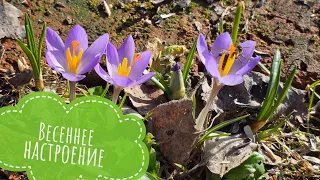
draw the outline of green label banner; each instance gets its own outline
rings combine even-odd
[[[55,94],[46,92],[37,92],[24,96],[15,107],[6,107],[0,108],[0,167],[7,170],[16,171],[26,171],[30,180],[72,180],[115,179],[119,180],[140,179],[147,171],[149,160],[148,150],[143,141],[145,134],[145,127],[143,122],[135,116],[129,115],[123,115],[117,105],[107,99],[93,96],[82,97],[75,100],[67,105],[62,98]]]

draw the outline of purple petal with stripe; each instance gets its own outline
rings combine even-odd
[[[213,44],[211,51],[212,56],[216,59],[218,60],[220,59],[220,55],[219,54],[224,50],[225,50],[229,52],[230,47],[232,43],[232,40],[229,33],[228,32],[224,32],[226,33],[223,33],[218,36],[217,37]]]
[[[118,50],[119,62],[122,63],[123,59],[125,58],[129,59],[128,60],[129,65],[133,59],[135,51],[135,46],[133,38],[131,35],[129,35],[122,44]]]
[[[261,58],[262,57],[258,56],[256,57],[249,62],[238,71],[237,70],[236,74],[243,75],[247,74],[248,73],[258,64],[261,59]]]
[[[152,53],[151,51],[145,51],[145,52],[140,53],[141,59],[136,60],[136,62],[134,62],[131,68],[131,70],[128,76],[128,77],[134,81],[141,76],[143,72],[147,67],[149,63]]]
[[[129,86],[134,86],[140,84],[141,84],[147,81],[155,75],[155,73],[153,72],[151,72],[147,74],[140,77],[134,82]]]
[[[118,53],[116,48],[113,44],[109,42],[106,49],[106,55],[107,59],[106,62],[107,68],[110,76],[112,77],[116,75],[117,75],[117,70],[119,62],[119,60]]]
[[[87,76],[83,75],[76,75],[72,73],[68,73],[64,72],[66,73],[62,73],[63,77],[68,80],[71,81],[76,82],[81,80],[85,78]]]
[[[218,78],[218,81],[223,84],[225,85],[232,86],[240,84],[243,82],[243,76],[241,75],[235,74],[231,74],[233,75],[228,75]]]
[[[102,55],[105,51],[105,49],[107,45],[109,37],[108,34],[105,34],[101,36],[96,40],[92,43],[92,44],[84,53],[81,59],[78,67],[77,70],[79,73],[77,74],[83,74],[89,71],[95,67],[99,61]]]
[[[58,34],[53,30],[51,28],[47,27],[46,30],[46,40],[47,50],[51,51],[52,50],[57,50],[64,51],[64,44],[62,40]]]
[[[80,25],[75,25],[69,33],[66,39],[65,50],[66,52],[67,48],[70,48],[71,52],[73,51],[72,46],[72,41],[76,41],[80,43],[80,45],[77,49],[76,51],[77,55],[78,53],[81,47],[82,48],[84,52],[88,47],[88,38],[86,32]]]

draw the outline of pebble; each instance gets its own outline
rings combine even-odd
[[[190,4],[191,0],[184,0],[180,1],[177,5],[178,7],[182,9],[186,7]]]
[[[71,25],[73,23],[73,19],[69,16],[67,16],[63,23],[67,25]]]
[[[66,6],[61,2],[56,2],[54,6],[56,8],[65,8]]]

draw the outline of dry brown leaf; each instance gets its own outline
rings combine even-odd
[[[205,141],[204,145],[204,149],[203,160],[208,168],[212,173],[218,174],[222,177],[229,171],[234,168],[238,166],[243,162],[248,159],[250,155],[254,152],[258,145],[249,141],[244,135],[238,134],[226,137],[222,137]]]
[[[198,134],[195,134],[196,130],[194,127],[195,121],[192,115],[192,100],[183,99],[181,100],[175,100],[158,106],[151,111],[152,114],[148,126],[148,130],[154,135],[157,142],[160,146],[160,149],[163,154],[172,164],[176,163],[184,165],[187,163],[194,144],[198,138]]]
[[[148,112],[157,106],[162,103],[167,102],[165,95],[164,97],[164,92],[157,87],[155,86],[149,86],[141,84],[142,85],[137,85],[133,87],[125,88],[124,91],[128,93],[129,98],[133,105],[142,116],[146,115]]]

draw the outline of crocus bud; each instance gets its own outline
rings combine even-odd
[[[185,95],[185,86],[184,84],[182,72],[180,66],[176,63],[174,67],[173,66],[173,71],[171,73],[170,85],[171,95],[170,99],[180,99],[184,97]]]

